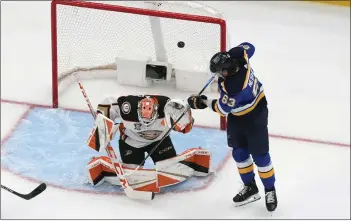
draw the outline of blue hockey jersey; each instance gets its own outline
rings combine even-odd
[[[249,58],[253,55],[254,51],[254,46],[249,43],[244,43],[228,51],[231,56],[238,59],[243,57],[246,61],[247,64],[240,66],[238,72],[233,75],[229,76],[225,79],[219,78],[218,83],[218,87],[220,91],[220,99],[212,101],[212,109],[216,112],[223,116],[224,116],[230,113],[236,116],[241,116],[246,114],[250,112],[256,108],[259,103],[267,104],[264,92],[262,83],[258,80],[254,73],[254,71],[251,67],[249,62]]]

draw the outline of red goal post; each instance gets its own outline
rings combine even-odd
[[[66,77],[79,71],[85,71],[101,69],[116,69],[115,63],[108,61],[92,61],[92,63],[88,65],[81,64],[75,60],[75,62],[67,61],[70,65],[74,64],[77,66],[72,66],[66,65],[62,58],[62,50],[59,43],[60,39],[65,37],[64,33],[60,33],[59,29],[59,25],[64,25],[68,22],[74,22],[74,19],[85,19],[79,16],[79,10],[107,12],[122,13],[143,16],[147,16],[170,19],[171,20],[195,22],[199,24],[211,24],[219,27],[218,39],[214,39],[210,40],[219,48],[211,51],[215,54],[216,50],[226,51],[227,37],[226,23],[224,19],[205,14],[205,16],[200,13],[188,14],[178,12],[171,11],[157,10],[119,5],[118,2],[113,3],[111,2],[105,3],[99,2],[72,0],[52,0],[51,7],[51,26],[52,48],[52,107],[55,108],[59,107],[59,86],[61,81]],[[62,12],[58,9],[62,7],[69,7],[73,9],[68,14],[59,14]],[[226,128],[226,121],[225,117],[220,117],[220,128],[225,131]],[[106,36],[111,37],[112,33],[107,33]],[[76,24],[75,28],[79,29],[78,26],[83,24]],[[75,57],[76,55],[71,54],[67,57]],[[98,24],[97,28],[104,25],[105,24]],[[106,41],[109,39],[101,39],[101,41]],[[61,21],[61,19],[67,19],[68,16],[68,20]],[[86,54],[82,53],[82,56],[87,56]],[[73,47],[73,43],[69,47]],[[190,2],[190,8],[192,3]]]

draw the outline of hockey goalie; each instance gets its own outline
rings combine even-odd
[[[178,155],[169,135],[170,128],[178,132],[186,134],[192,130],[194,119],[188,104],[181,100],[171,99],[167,96],[155,95],[127,95],[129,96],[112,97],[108,97],[98,104],[96,117],[94,127],[88,139],[88,146],[99,152],[103,152],[105,146],[108,146],[109,141],[118,135],[118,147],[120,154],[120,158],[119,163],[123,171],[124,177],[133,191],[143,191],[155,193],[160,192],[160,188],[177,184],[184,181],[193,176],[207,176],[210,172],[210,163],[211,155],[208,150],[201,148],[190,148]],[[117,176],[110,158],[112,157],[102,156],[92,158],[87,166],[89,183],[95,186],[104,182],[108,182],[114,185],[121,185],[121,179]],[[149,154],[155,165],[155,169],[144,169],[145,158],[145,154]]]

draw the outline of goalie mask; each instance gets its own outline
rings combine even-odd
[[[150,125],[151,124],[157,119],[158,115],[158,106],[159,108],[158,102],[156,98],[155,98],[148,97],[144,98],[138,102],[138,107],[137,111],[139,120],[142,124],[146,125]]]

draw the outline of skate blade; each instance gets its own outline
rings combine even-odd
[[[261,197],[258,193],[252,196],[246,200],[242,202],[236,203],[235,202],[235,207],[239,207],[253,202],[258,200],[262,198]]]

